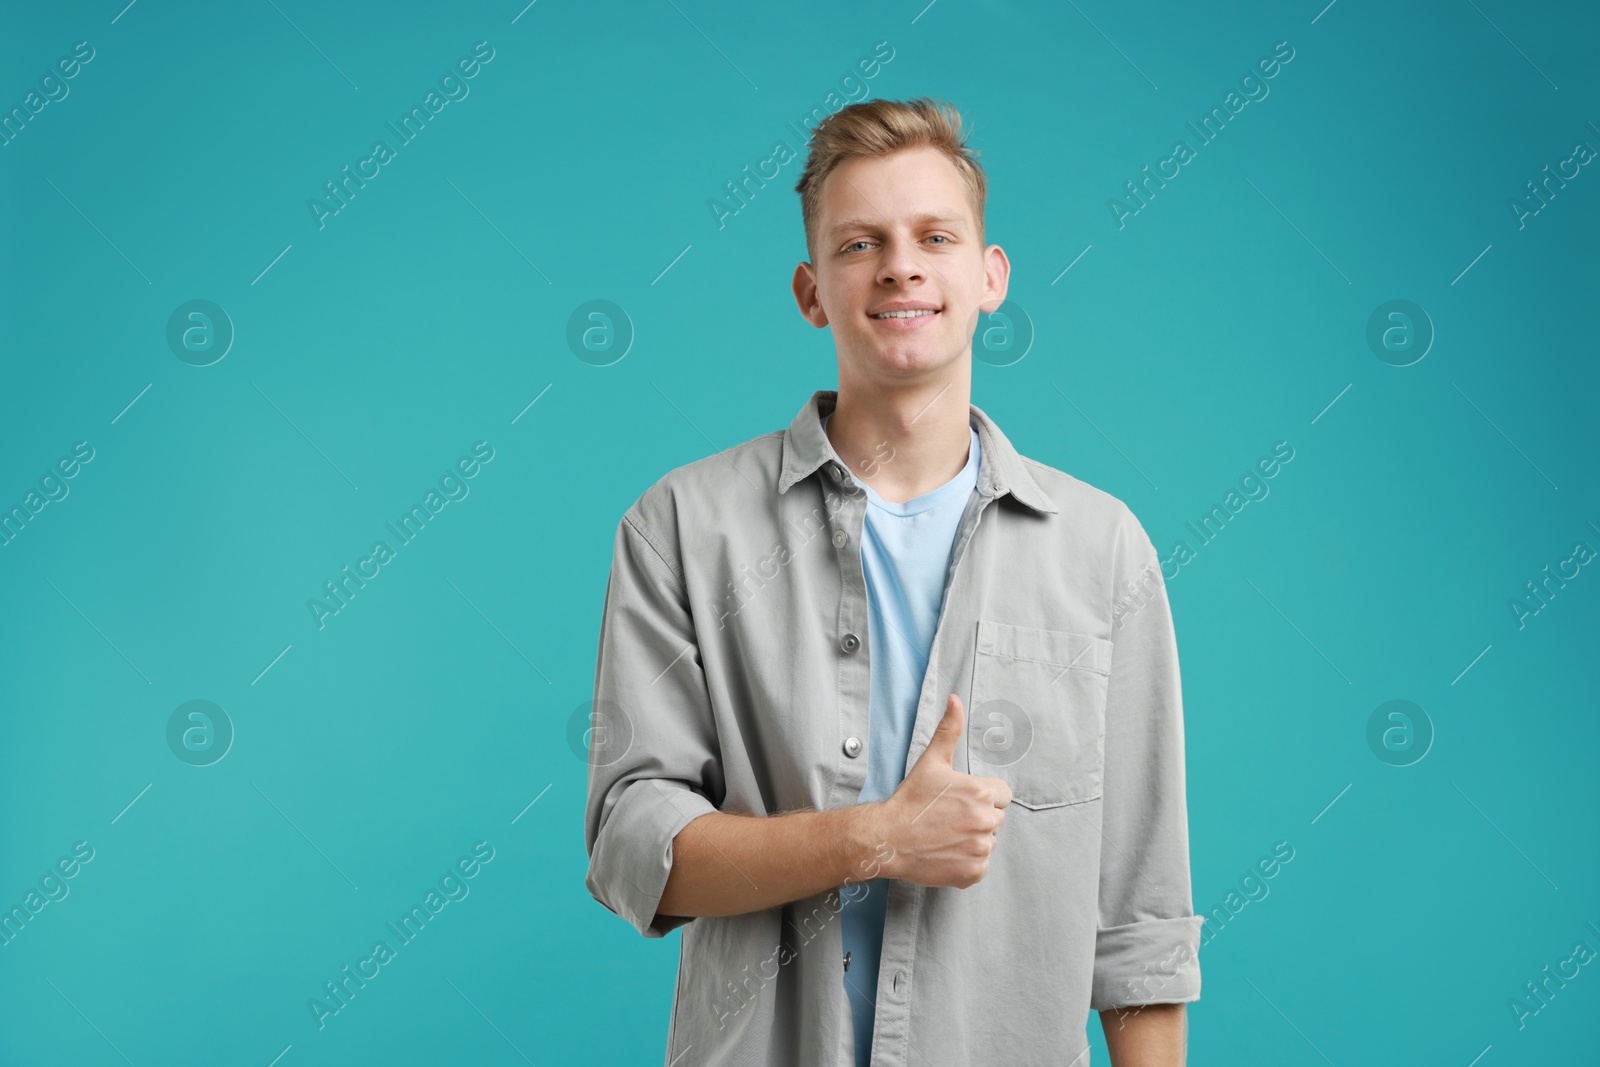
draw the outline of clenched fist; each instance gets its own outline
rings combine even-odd
[[[1001,778],[968,774],[954,769],[953,758],[965,730],[964,708],[958,696],[950,694],[943,717],[926,749],[889,799],[866,806],[873,841],[887,843],[891,857],[880,867],[880,875],[932,887],[967,888],[984,878],[1013,792]]]

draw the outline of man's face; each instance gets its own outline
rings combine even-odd
[[[1010,265],[999,246],[984,247],[966,189],[954,164],[936,149],[921,146],[880,157],[854,157],[837,166],[823,182],[820,217],[815,235],[814,263],[802,263],[796,269],[793,286],[802,313],[815,327],[832,326],[842,376],[887,385],[940,377],[940,372],[969,355],[979,313],[995,311],[1005,299]]]

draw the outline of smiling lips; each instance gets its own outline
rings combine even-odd
[[[932,305],[917,303],[893,304],[869,314],[869,318],[892,330],[908,330],[920,328],[936,317],[940,313],[940,309]]]

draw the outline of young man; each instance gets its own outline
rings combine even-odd
[[[586,824],[589,892],[648,938],[684,928],[666,1059],[670,1065],[753,1064],[801,1067],[1087,1064],[1086,1013],[1099,1009],[1114,1067],[1166,1067],[1184,1062],[1187,1002],[1199,999],[1198,935],[1189,882],[1181,697],[1174,631],[1156,553],[1138,521],[1118,499],[1017,453],[992,420],[970,402],[971,342],[981,312],[997,310],[1007,294],[1008,258],[983,238],[985,180],[953,109],[925,100],[852,104],[819,124],[799,186],[810,261],[797,266],[792,286],[803,317],[834,332],[840,388],[815,392],[787,427],[667,473],[631,506],[617,527],[599,642]]]

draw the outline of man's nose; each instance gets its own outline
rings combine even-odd
[[[887,249],[884,262],[880,274],[880,281],[889,284],[904,282],[925,280],[926,265],[916,249],[911,244],[901,241],[892,241]]]

